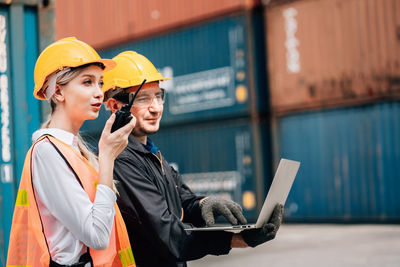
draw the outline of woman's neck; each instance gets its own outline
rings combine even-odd
[[[77,135],[81,126],[82,126],[83,122],[84,121],[75,121],[68,117],[66,113],[64,112],[60,112],[54,111],[54,112],[51,116],[51,120],[49,126],[49,128],[56,128],[64,130],[70,132],[75,135]]]

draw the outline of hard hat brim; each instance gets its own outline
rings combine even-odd
[[[106,72],[116,67],[116,62],[114,60],[110,59],[102,59],[98,61],[94,61],[93,63],[97,62],[101,62],[105,67],[103,71],[104,72]]]

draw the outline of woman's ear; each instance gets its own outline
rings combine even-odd
[[[55,92],[53,96],[57,102],[64,102],[65,99],[64,92],[63,88],[58,84],[56,84],[56,88]]]

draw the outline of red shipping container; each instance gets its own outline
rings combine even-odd
[[[257,5],[261,4],[260,0],[203,0],[199,1],[195,0],[148,0],[144,1],[134,0],[118,0],[114,1],[106,0],[56,0],[56,39],[69,36],[74,36],[90,44],[96,48],[103,48],[111,46],[134,39],[141,38],[202,21],[237,11],[250,9]]]
[[[267,47],[271,102],[272,108],[275,114],[280,114],[318,108],[361,104],[386,99],[400,99],[400,0],[303,0],[277,5],[278,1],[263,1],[268,3],[265,10]]]

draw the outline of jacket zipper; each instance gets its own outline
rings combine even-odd
[[[152,153],[157,159],[159,161],[161,168],[162,174],[165,179],[168,185],[169,183],[169,182],[166,176],[164,168],[162,162],[162,155],[160,151],[157,151],[157,153],[158,155]]]
[[[167,184],[169,184],[168,178],[166,177],[164,168],[162,162],[162,155],[160,151],[157,151],[158,157],[157,155],[152,153],[157,159],[160,163],[163,177],[165,178]],[[184,212],[183,208],[181,208],[181,216],[180,220],[182,221],[183,220]],[[167,201],[168,208],[171,214],[171,212],[170,208]],[[177,191],[177,187],[175,184],[175,188]]]
[[[163,176],[165,176],[165,173],[164,168],[162,162],[162,155],[160,151],[157,152],[159,156],[159,158],[156,154],[156,156],[160,163],[162,171]]]

